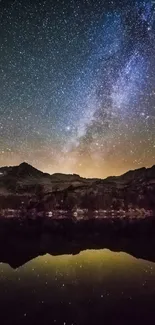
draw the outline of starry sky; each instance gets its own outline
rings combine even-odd
[[[153,165],[155,161],[155,1],[113,0],[56,0],[25,0],[0,0],[0,165],[16,165],[25,161],[42,170],[51,173],[59,172],[68,173],[76,173],[86,177],[105,177],[109,175],[118,175],[128,170]]]

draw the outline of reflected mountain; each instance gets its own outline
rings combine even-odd
[[[9,264],[13,268],[15,269],[23,265],[36,257],[41,256],[48,254],[55,256],[62,255],[74,255],[78,254],[82,251],[89,249],[97,249],[96,250],[105,248],[110,250],[114,252],[125,252],[137,258],[155,262],[155,239],[151,238],[145,238],[145,240],[142,238],[101,238],[101,236],[96,236],[95,238],[90,236],[84,236],[79,239],[68,239],[64,237],[55,235],[50,235],[45,233],[35,237],[23,237],[15,235],[9,236],[6,234],[0,237],[0,262]]]

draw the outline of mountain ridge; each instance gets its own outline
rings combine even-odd
[[[18,165],[12,166],[13,165],[8,166],[4,166],[0,167],[0,173],[4,171],[10,171],[14,169],[22,169],[20,168],[27,170],[29,169],[34,170],[40,173],[41,174],[49,176],[66,176],[64,177],[71,176],[78,177],[82,179],[86,179],[97,180],[95,179],[102,180],[106,180],[114,178],[124,177],[132,173],[138,173],[143,171],[150,170],[153,168],[155,171],[155,165],[153,165],[150,167],[142,167],[134,169],[129,170],[122,174],[118,175],[114,176],[116,175],[111,176],[111,175],[105,178],[101,178],[91,177],[88,178],[80,176],[79,174],[73,173],[65,174],[67,173],[61,173],[57,172],[52,174],[45,172],[42,171],[28,163],[24,161]]]
[[[42,210],[51,210],[55,209],[66,210],[71,210],[75,208],[94,210],[111,208],[112,209],[125,209],[134,208],[155,209],[155,165],[148,168],[144,167],[135,170],[131,170],[119,176],[111,176],[104,179],[100,179],[94,178],[90,179],[84,178],[76,174],[68,174],[56,173],[51,175],[43,172],[24,162],[18,166],[2,167],[0,169],[0,208],[13,207],[19,207],[23,201],[25,206]]]

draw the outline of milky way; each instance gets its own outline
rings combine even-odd
[[[74,173],[89,177],[104,177],[109,175],[120,174],[130,169],[153,165],[155,161],[155,1],[100,1],[94,0],[72,1],[19,1],[2,1],[0,3],[0,133],[0,165],[13,165],[26,161],[38,168],[51,173],[57,172]]]

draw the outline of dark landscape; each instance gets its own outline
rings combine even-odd
[[[71,211],[81,214],[86,214],[96,211],[96,213],[100,212],[102,214],[118,212],[127,212],[130,214],[153,214],[155,210],[155,165],[150,168],[142,168],[128,172],[120,176],[114,176],[103,179],[91,179],[83,178],[75,174],[65,175],[67,174],[56,174],[50,175],[40,171],[26,163],[23,163],[18,166],[10,167],[0,167],[0,207],[1,211],[7,209],[18,210],[22,213],[49,212],[58,211],[59,214]]]
[[[25,162],[18,166],[0,168],[0,276],[1,290],[0,301],[2,309],[1,316],[7,324],[23,324],[27,325],[44,324],[97,324],[101,324],[100,320],[104,318],[107,325],[115,324],[115,318],[119,319],[119,324],[130,324],[133,319],[142,324],[153,324],[155,318],[153,305],[155,273],[155,166],[130,171],[123,175],[104,179],[89,179],[83,178],[78,175],[52,174],[54,175],[45,174]],[[14,290],[17,290],[15,301],[12,296]],[[10,313],[6,315],[5,306],[9,307]],[[109,313],[112,307],[113,313]]]
[[[1,286],[0,303],[2,308],[1,315],[7,324],[18,325],[22,323],[26,325],[45,324],[93,324],[102,324],[101,319],[105,319],[107,325],[115,324],[115,318],[119,319],[119,324],[130,324],[133,319],[142,324],[154,324],[155,317],[153,304],[155,293],[154,285],[155,279],[155,166],[130,171],[120,176],[114,176],[103,179],[91,179],[83,178],[78,175],[52,174],[54,175],[45,174],[25,162],[17,166],[0,168],[0,280]],[[5,307],[8,306],[10,313],[6,314]],[[14,300],[13,295],[14,289],[17,291]],[[113,313],[109,312],[112,307]]]

